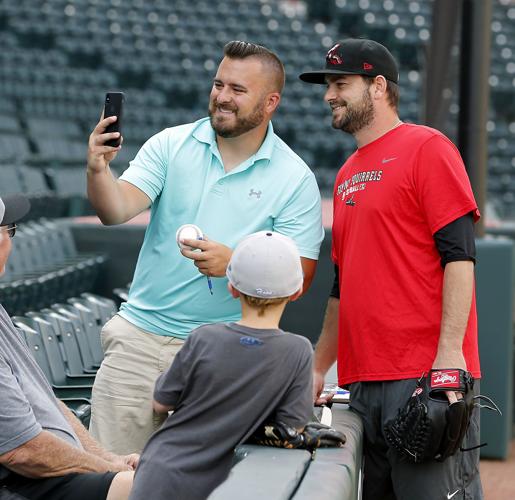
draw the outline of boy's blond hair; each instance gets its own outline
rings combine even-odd
[[[267,309],[273,306],[276,306],[289,301],[289,297],[267,298],[262,298],[250,296],[240,292],[240,295],[243,301],[250,307],[254,309],[258,309],[258,316],[263,317]]]

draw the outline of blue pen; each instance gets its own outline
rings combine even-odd
[[[206,274],[207,282],[210,294],[213,295],[213,288],[211,278],[207,275]],[[199,240],[203,240],[205,238],[201,237],[196,238]]]

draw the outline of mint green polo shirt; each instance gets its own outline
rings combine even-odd
[[[294,238],[301,256],[317,260],[324,233],[321,218],[321,204],[320,195],[314,175],[304,162],[275,134],[270,122],[263,144],[255,154],[227,174],[224,169],[214,132],[207,117],[196,122],[166,129],[152,137],[145,143],[121,178],[145,192],[152,201],[151,215],[137,263],[127,302],[121,305],[120,315],[138,327],[155,334],[185,338],[190,331],[203,324],[217,322],[237,321],[241,314],[239,301],[232,298],[228,292],[226,278],[212,278],[213,296],[209,291],[206,276],[202,275],[194,265],[193,261],[182,256],[176,243],[176,231],[182,224],[197,224],[208,238],[232,248],[247,235],[262,230],[272,230]]]

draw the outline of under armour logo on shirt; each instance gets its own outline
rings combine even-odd
[[[250,197],[252,196],[256,196],[257,199],[260,199],[262,193],[261,189],[260,191],[253,191],[255,190],[251,188],[248,196]]]

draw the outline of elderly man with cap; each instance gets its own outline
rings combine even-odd
[[[127,499],[132,483],[133,471],[139,459],[138,455],[117,456],[103,450],[88,434],[86,430],[62,402],[57,400],[43,374],[34,360],[6,312],[0,304],[0,389],[1,399],[0,422],[0,498],[14,500],[50,500],[55,499],[120,500]],[[11,239],[15,236],[16,222],[28,213],[30,206],[26,198],[17,195],[0,199],[0,275],[4,271],[11,249]]]
[[[300,74],[302,81],[327,86],[324,99],[331,108],[333,128],[354,135],[358,148],[342,166],[336,177],[333,206],[332,255],[335,265],[335,277],[321,336],[315,350],[314,365],[314,398],[320,400],[325,373],[337,358],[339,386],[350,386],[351,408],[363,418],[365,467],[363,496],[364,500],[395,499],[400,500],[450,498],[483,498],[478,468],[478,450],[457,453],[442,462],[429,461],[422,464],[406,463],[385,440],[384,427],[412,395],[418,378],[432,369],[467,369],[475,379],[480,377],[474,285],[475,246],[474,241],[474,223],[480,216],[462,160],[456,147],[439,131],[423,126],[405,123],[398,117],[399,71],[392,54],[382,45],[372,40],[348,39],[334,45],[327,53],[325,69]],[[475,408],[462,449],[478,445],[479,418]],[[446,392],[451,403],[461,396],[455,392]]]

